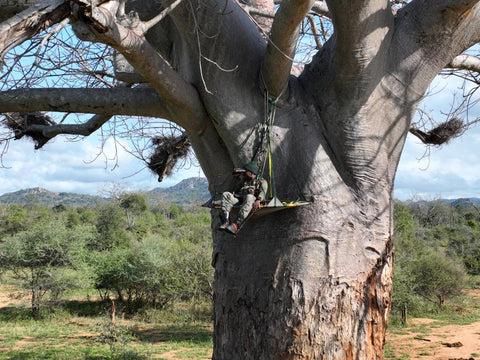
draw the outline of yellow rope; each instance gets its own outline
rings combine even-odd
[[[273,198],[273,194],[272,177],[272,160],[270,148],[268,152],[269,170],[269,175],[270,187],[269,185],[270,198]]]

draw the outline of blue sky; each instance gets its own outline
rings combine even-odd
[[[8,153],[4,158],[4,165],[9,168],[0,168],[0,194],[35,187],[42,187],[51,191],[83,193],[97,195],[103,194],[115,185],[127,190],[150,190],[156,187],[166,187],[174,185],[186,177],[203,176],[199,168],[192,166],[188,169],[182,169],[161,183],[157,182],[157,178],[136,158],[120,150],[118,164],[111,160],[116,152],[113,143],[107,143],[105,148],[106,156],[95,156],[99,151],[99,142],[91,138],[73,143],[65,141],[63,137],[58,137],[39,151],[33,151],[33,143],[27,140],[13,141],[10,145]],[[470,129],[462,136],[439,148],[432,148],[429,156],[425,157],[425,146],[416,138],[409,134],[398,170],[395,185],[395,198],[405,200],[414,198],[430,200],[439,198],[480,197],[480,125]],[[426,101],[426,106],[432,109],[437,120],[446,120],[440,112],[448,112],[451,107],[451,94],[460,83],[450,80],[447,84],[444,80],[438,79],[435,86],[444,90]],[[469,118],[476,118],[474,112]]]

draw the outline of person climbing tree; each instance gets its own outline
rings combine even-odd
[[[265,200],[268,187],[267,181],[258,175],[259,169],[257,162],[249,162],[244,167],[233,171],[234,176],[243,175],[244,181],[232,192],[223,192],[221,202],[221,224],[218,229],[232,234],[236,234],[240,226],[248,216],[252,210],[255,211],[260,208],[261,202]],[[235,222],[230,223],[229,216],[230,212],[234,205],[238,204],[240,201],[242,204]]]

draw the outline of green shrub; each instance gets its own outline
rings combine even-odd
[[[84,232],[68,228],[60,221],[51,218],[50,221],[36,223],[26,230],[4,239],[0,246],[0,268],[4,270],[10,270],[22,289],[28,289],[32,298],[32,311],[35,317],[39,315],[41,300],[46,293],[52,294],[53,298],[58,299],[63,292],[69,289],[80,287],[85,281],[80,281],[84,274],[72,270],[83,266]]]

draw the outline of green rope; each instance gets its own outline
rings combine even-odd
[[[266,137],[267,147],[267,155],[265,158],[265,163],[268,157],[269,163],[270,193],[270,197],[277,198],[277,197],[274,168],[273,168],[271,140],[271,130],[273,127],[276,111],[276,101],[270,99],[266,91],[266,99],[268,108],[268,112],[266,113],[267,133],[266,132],[267,138]]]
[[[265,120],[262,126],[260,134],[260,140],[258,145],[255,150],[251,161],[254,161],[260,153],[266,152],[266,156],[264,156],[262,161],[260,174],[263,174],[265,170],[267,159],[269,160],[270,197],[277,197],[275,180],[275,176],[273,168],[271,141],[271,130],[273,127],[276,111],[276,103],[277,99],[271,99],[267,91],[265,91],[265,107],[264,111],[265,115]]]

